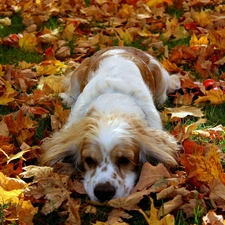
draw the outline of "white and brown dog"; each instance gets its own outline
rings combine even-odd
[[[163,130],[159,112],[157,110],[155,104],[162,104],[166,99],[167,92],[175,90],[180,84],[179,77],[176,75],[169,76],[169,74],[155,58],[140,50],[130,47],[115,47],[104,49],[99,51],[90,58],[85,59],[81,64],[73,73],[70,80],[68,98],[72,108],[67,124],[61,130],[45,141],[43,145],[45,152],[41,158],[41,164],[51,166],[57,162],[69,162],[73,164],[76,169],[82,163],[84,170],[84,174],[83,181],[84,187],[91,200],[103,202],[115,198],[129,195],[135,183],[138,173],[138,166],[144,162],[148,161],[154,164],[161,162],[167,166],[172,167],[176,165],[177,143],[173,136]]]

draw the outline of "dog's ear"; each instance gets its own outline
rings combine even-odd
[[[148,127],[141,131],[139,130],[137,135],[141,146],[140,159],[141,162],[145,162],[147,161],[153,164],[157,164],[161,162],[168,167],[175,167],[177,164],[176,157],[177,159],[178,149],[178,145],[174,137],[168,133],[164,131],[151,128]]]
[[[74,167],[78,167],[80,165],[81,161],[81,151],[85,136],[90,127],[91,123],[90,119],[86,118],[81,121],[74,124],[66,128],[61,129],[60,131],[53,134],[50,138],[46,138],[43,143],[42,147],[43,147],[44,151],[43,155],[41,155],[39,163],[42,165],[52,166],[53,165],[57,162],[65,162],[70,163],[74,165]]]

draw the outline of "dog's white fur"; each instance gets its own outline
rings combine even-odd
[[[45,152],[41,158],[41,164],[50,166],[59,161],[68,161],[73,164],[76,169],[82,163],[84,170],[84,178],[83,182],[85,189],[92,201],[104,201],[118,197],[127,196],[133,187],[138,174],[138,165],[146,161],[153,163],[162,162],[167,166],[172,167],[176,165],[177,144],[175,139],[169,134],[163,130],[159,112],[157,110],[155,105],[163,103],[166,99],[167,93],[179,88],[180,83],[177,75],[168,76],[170,75],[155,58],[144,52],[130,47],[115,47],[102,50],[98,52],[90,58],[86,59],[73,73],[70,81],[68,94],[63,96],[72,107],[68,121],[64,128],[45,141],[43,145]]]

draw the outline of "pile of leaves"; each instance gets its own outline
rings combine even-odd
[[[1,0],[0,11],[0,194],[0,224],[96,224],[100,225],[109,224],[154,224],[160,225],[185,224],[225,224],[225,178],[224,167],[225,161],[224,140],[225,128],[220,123],[208,128],[205,111],[211,105],[216,105],[215,112],[225,101],[225,2],[221,0],[113,0],[64,0],[39,0],[17,1]],[[101,205],[89,201],[82,186],[80,174],[68,165],[59,163],[53,168],[38,166],[38,159],[42,151],[41,144],[44,138],[49,137],[51,133],[60,129],[66,121],[70,111],[63,103],[58,93],[66,91],[62,81],[85,59],[101,48],[117,45],[137,47],[157,57],[169,72],[181,74],[181,89],[169,97],[169,105],[160,111],[167,130],[176,137],[181,146],[179,158],[179,167],[173,171],[169,171],[161,164],[154,166],[147,163],[143,165],[139,180],[129,197],[110,200],[107,204]]]

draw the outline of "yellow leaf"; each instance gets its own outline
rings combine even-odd
[[[206,103],[208,102],[213,105],[218,105],[223,103],[224,101],[225,103],[225,95],[221,89],[216,90],[210,89],[212,90],[206,91],[206,95],[204,96],[199,96],[197,100],[196,100],[194,104],[197,105],[199,105],[201,103]]]
[[[150,225],[174,225],[175,223],[175,221],[174,216],[169,214],[164,217],[160,220],[158,217],[158,210],[154,207],[154,203],[151,197],[150,198],[151,204],[150,213],[149,211],[150,216],[149,217],[144,213],[142,209],[137,210],[143,215],[146,220],[146,222]]]
[[[28,51],[33,52],[35,51],[35,48],[37,44],[37,39],[34,33],[25,33],[24,36],[19,39],[19,46],[24,49]]]
[[[201,12],[194,12],[194,18],[195,20],[198,24],[199,25],[202,27],[206,27],[207,25],[211,24],[211,16],[204,11],[202,9]]]
[[[63,72],[62,69],[67,67],[66,66],[66,65],[58,60],[46,60],[36,67],[36,71],[38,75],[47,75],[58,74]]]
[[[213,144],[207,156],[205,157],[201,156],[201,155],[196,157],[196,161],[198,166],[197,174],[198,172],[198,179],[201,181],[209,183],[214,179],[217,179],[223,181],[221,182],[225,182],[225,174],[223,170],[223,168],[221,164],[220,155],[217,151],[215,146]]]
[[[64,87],[63,82],[64,76],[49,75],[51,76],[44,77],[42,76],[39,83],[38,88],[42,90],[42,89],[46,83],[49,86],[55,94],[62,93],[60,92],[65,92],[65,85]]]
[[[4,74],[4,72],[2,70],[2,65],[0,65],[0,76],[1,78]]]
[[[160,4],[165,3],[166,3],[171,6],[172,4],[173,6],[173,1],[171,0],[148,0],[146,3],[146,5],[150,7],[151,9],[151,7],[155,7]]]
[[[193,34],[190,41],[190,46],[194,46],[198,45],[202,46],[200,45],[208,45],[208,35],[205,35],[201,37],[200,36],[199,40],[195,34]]]
[[[11,86],[11,83],[8,81],[6,81],[1,78],[0,79],[0,86],[2,90],[3,88],[3,95],[1,92],[0,99],[0,105],[9,105],[7,104],[14,101],[14,97],[18,94],[17,93]]]
[[[68,24],[63,31],[62,36],[64,38],[69,41],[70,41],[74,38],[74,34],[75,28],[74,24],[70,23],[72,24]]]
[[[34,215],[38,212],[38,207],[33,207],[33,206],[30,201],[24,201],[22,198],[20,202],[20,203],[17,208],[18,214],[19,214],[18,218],[19,224],[26,224],[33,225],[33,219]]]
[[[122,28],[115,28],[116,32],[120,35],[119,36],[120,41],[124,41],[125,44],[129,44],[132,43],[133,39],[133,38],[127,29],[126,29],[124,32]]]

